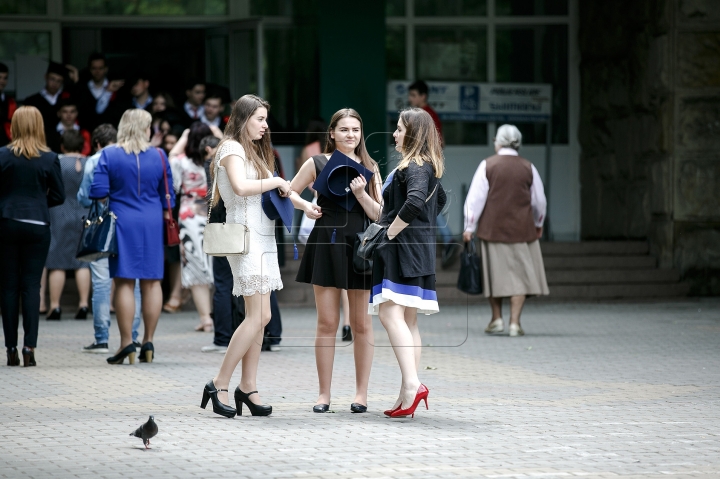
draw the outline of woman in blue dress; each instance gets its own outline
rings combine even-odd
[[[140,355],[140,362],[152,362],[154,354],[153,338],[162,306],[161,282],[163,275],[164,218],[168,217],[164,171],[167,176],[167,184],[172,186],[172,175],[168,160],[159,149],[152,148],[148,140],[150,136],[151,115],[144,110],[133,109],[125,111],[119,124],[117,144],[103,149],[95,174],[90,193],[91,198],[108,198],[111,211],[117,216],[116,229],[118,255],[109,259],[110,275],[115,281],[115,308],[122,342],[115,356],[106,359],[111,364],[122,364],[126,356],[133,365],[136,352],[132,339],[132,324],[135,308],[134,290],[135,280],[140,279],[144,333]],[[176,200],[171,186],[168,190],[171,206]]]

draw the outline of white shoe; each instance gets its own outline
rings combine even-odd
[[[486,327],[485,332],[485,333],[489,334],[494,333],[499,333],[504,331],[504,323],[502,318],[498,318],[496,319],[491,321],[491,323]]]
[[[227,351],[227,347],[215,345],[216,344],[213,344],[209,346],[205,346],[201,348],[201,351],[205,353],[219,353],[223,354]]]
[[[281,350],[281,348],[280,346],[276,344],[273,344],[269,346],[269,350],[272,352],[277,352]]]
[[[509,336],[512,337],[521,336],[525,335],[523,330],[519,324],[510,324],[509,329]]]

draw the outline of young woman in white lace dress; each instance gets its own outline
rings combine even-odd
[[[279,177],[273,177],[275,159],[272,151],[267,122],[268,103],[255,95],[245,95],[236,102],[225,131],[225,137],[218,146],[213,168],[218,182],[213,198],[222,197],[227,211],[227,222],[247,225],[250,236],[248,254],[228,256],[234,279],[233,295],[244,297],[246,313],[245,319],[233,335],[217,376],[205,385],[201,407],[212,399],[214,413],[229,417],[242,414],[242,405],[245,404],[253,415],[265,416],[271,414],[273,407],[262,404],[256,386],[256,379],[264,328],[271,318],[270,293],[283,287],[279,270],[275,237],[275,222],[264,214],[261,204],[261,193],[277,188],[282,196],[291,196],[290,183]],[[235,408],[228,406],[228,388],[232,374],[242,359],[242,375],[240,383],[234,392]],[[303,210],[309,218],[320,218],[320,208],[292,194],[291,199],[296,208]]]

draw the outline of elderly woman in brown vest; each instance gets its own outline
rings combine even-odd
[[[518,151],[521,146],[522,135],[514,125],[503,125],[498,129],[495,141],[495,155],[481,162],[473,178],[465,204],[465,226],[463,236],[465,242],[471,241],[474,233],[480,240],[483,269],[483,294],[488,297],[492,310],[492,318],[485,333],[499,333],[504,331],[504,322],[502,318],[502,298],[510,298],[510,315],[509,336],[523,336],[524,332],[520,325],[520,317],[526,296],[549,295],[540,247],[538,241],[542,234],[547,204],[541,179],[535,167],[527,160],[519,156]]]

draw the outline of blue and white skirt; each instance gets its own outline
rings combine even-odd
[[[410,278],[401,276],[399,263],[398,244],[394,241],[389,241],[379,246],[376,250],[373,258],[372,285],[368,314],[378,315],[380,304],[389,301],[406,307],[417,308],[417,313],[428,315],[438,313],[439,309],[435,287],[435,274]]]

